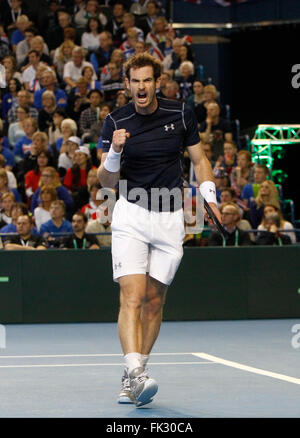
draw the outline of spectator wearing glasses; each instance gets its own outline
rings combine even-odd
[[[220,233],[215,231],[210,234],[208,241],[208,246],[237,246],[248,246],[252,245],[252,243],[248,232],[240,229],[237,225],[241,218],[239,210],[237,206],[233,202],[229,202],[221,205],[220,210],[222,219],[222,223],[227,233],[227,237],[223,238]]]

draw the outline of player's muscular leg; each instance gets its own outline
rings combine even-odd
[[[141,339],[142,337],[141,353],[147,355],[150,353],[154,343],[156,340],[159,333],[160,328],[162,319],[163,308],[165,301],[167,289],[166,285],[151,277],[147,274],[147,285],[146,294],[145,298],[143,302],[141,314]]]
[[[142,305],[146,295],[146,290],[147,282],[146,275],[142,274],[137,274],[120,277],[119,281],[120,287],[120,307],[118,321],[118,326],[120,341],[124,355],[134,352],[141,352],[141,346],[142,342],[141,337],[142,332],[141,325],[141,313]]]

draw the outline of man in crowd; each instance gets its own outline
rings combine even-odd
[[[232,202],[228,202],[221,205],[220,211],[221,211],[222,224],[227,232],[227,239],[223,238],[219,232],[212,232],[209,237],[208,246],[250,246],[252,243],[248,232],[239,229],[237,225],[241,218],[239,210],[236,204]]]
[[[16,225],[18,235],[9,236],[5,240],[4,249],[9,250],[45,250],[47,247],[47,243],[45,239],[38,235],[32,234],[33,224],[31,216],[25,214],[18,217]]]
[[[96,236],[86,234],[86,228],[88,221],[87,217],[83,212],[78,212],[73,215],[72,220],[73,233],[68,236],[63,238],[61,243],[60,248],[69,249],[99,249],[98,242]]]
[[[216,102],[212,102],[207,105],[207,116],[205,121],[200,124],[200,138],[204,141],[210,141],[212,145],[212,150],[214,154],[215,161],[219,156],[223,154],[223,149],[224,141],[232,142],[233,138],[232,130],[230,121],[225,119],[220,116],[220,105]]]
[[[41,80],[42,89],[35,91],[34,96],[34,105],[39,111],[42,107],[42,96],[45,91],[52,91],[55,95],[57,106],[63,109],[65,109],[67,105],[67,96],[64,90],[57,87],[57,81],[56,77],[55,72],[50,69],[47,69],[42,73]]]
[[[241,197],[246,204],[249,205],[250,201],[257,196],[260,185],[267,179],[269,175],[269,171],[266,165],[262,164],[256,164],[254,169],[253,178],[254,179],[253,183],[246,184],[243,188],[242,191]]]
[[[72,225],[69,221],[65,219],[66,210],[64,202],[61,200],[57,200],[52,202],[49,211],[51,216],[50,220],[41,225],[40,231],[40,235],[47,238],[52,233],[69,233],[73,232]]]

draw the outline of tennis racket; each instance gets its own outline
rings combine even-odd
[[[226,231],[214,213],[207,201],[204,198],[204,206],[210,219],[212,220],[218,231],[225,239],[228,237]]]

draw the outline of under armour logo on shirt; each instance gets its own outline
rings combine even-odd
[[[169,129],[174,130],[175,128],[173,123],[171,124],[168,126],[169,125],[164,125],[165,131],[168,131]]]
[[[114,268],[117,269],[117,268],[121,268],[122,266],[121,262],[117,263],[119,264],[115,263],[114,266]]]

